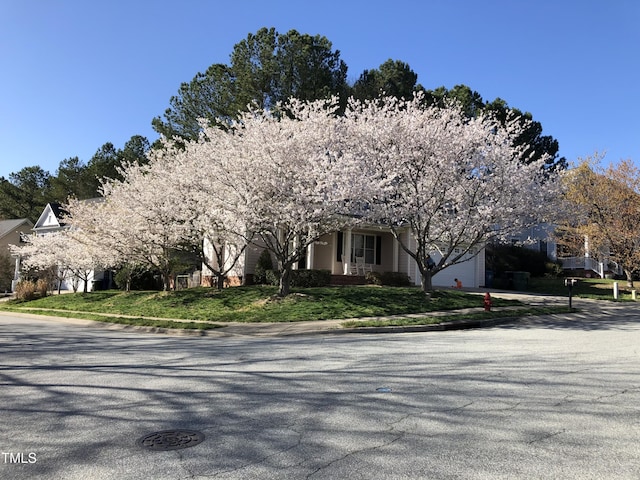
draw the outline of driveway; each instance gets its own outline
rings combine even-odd
[[[0,316],[0,478],[15,479],[252,479],[421,478],[444,479],[640,479],[640,377],[639,373],[640,317],[637,307],[609,304],[603,309],[591,304],[579,315],[542,317],[490,328],[458,331],[360,335],[354,334],[281,337],[183,337],[119,331],[37,319]],[[149,434],[170,431],[193,432],[193,446],[177,450],[149,449],[138,442]],[[165,447],[178,437],[164,435]]]

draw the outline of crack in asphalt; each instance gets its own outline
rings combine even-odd
[[[561,430],[543,435],[542,435],[535,439],[527,442],[528,445],[532,445],[557,436],[566,433],[566,429],[561,429]]]
[[[202,478],[215,478],[221,475],[240,471],[249,467],[259,465],[272,458],[300,447],[303,443],[304,432],[299,431],[295,428],[295,424],[283,426],[283,430],[294,432],[298,438],[296,442],[292,445],[260,458],[237,467],[219,471],[214,474],[205,476]],[[294,465],[299,466],[306,460],[304,460]],[[283,467],[284,470],[291,467]]]
[[[374,447],[370,447],[354,450],[347,453],[342,456],[331,461],[318,468],[304,478],[309,479],[319,472],[354,455],[365,452],[375,451],[393,444],[405,436],[408,433],[404,432],[402,434],[398,434],[392,439]],[[391,426],[391,430],[395,429]]]
[[[628,388],[621,391],[615,392],[611,394],[606,395],[602,395],[598,397],[595,398],[596,401],[600,401],[600,400],[612,398],[616,397],[630,393],[637,393],[640,389],[640,387],[631,387],[633,388]]]

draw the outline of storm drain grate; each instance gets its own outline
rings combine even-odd
[[[162,451],[177,450],[192,447],[202,442],[205,438],[204,434],[200,432],[191,430],[168,430],[164,431],[156,432],[144,436],[137,441],[137,445],[151,450]]]

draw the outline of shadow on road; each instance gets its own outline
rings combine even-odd
[[[540,317],[492,329],[461,332],[363,336],[322,336],[287,338],[191,338],[118,332],[34,321],[22,326],[0,322],[0,400],[3,407],[0,437],[2,448],[38,452],[39,463],[31,466],[0,466],[0,472],[29,472],[29,478],[140,478],[196,478],[203,475],[236,478],[346,478],[358,471],[362,478],[507,478],[506,472],[519,472],[522,478],[535,478],[541,465],[563,465],[564,459],[599,458],[592,470],[573,470],[584,478],[606,478],[609,458],[602,446],[610,446],[616,452],[611,461],[622,479],[637,459],[637,451],[620,442],[638,411],[621,402],[640,393],[635,370],[624,367],[633,360],[624,354],[593,360],[594,343],[565,355],[567,335],[547,336],[555,347],[548,350],[537,334],[519,329],[636,330],[640,317],[627,307],[609,306],[596,316],[585,308],[572,318]],[[189,427],[206,433],[206,442],[178,453],[143,451],[134,441],[149,432]],[[628,443],[637,446],[637,434]],[[563,476],[557,472],[547,478]]]
[[[522,318],[516,322],[502,325],[496,328],[518,329],[527,328],[542,328],[564,330],[579,330],[583,331],[600,330],[617,330],[636,329],[640,324],[640,307],[634,303],[601,302],[580,300],[574,303],[575,313]]]

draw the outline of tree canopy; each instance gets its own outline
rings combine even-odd
[[[180,86],[178,94],[170,99],[170,106],[161,118],[156,116],[151,123],[156,131],[168,138],[196,139],[200,130],[199,119],[206,119],[210,125],[231,121],[251,106],[259,108],[273,108],[280,102],[284,102],[293,97],[303,100],[323,99],[338,94],[346,97],[348,89],[346,79],[347,66],[340,58],[340,52],[332,49],[332,43],[324,36],[303,34],[293,30],[281,35],[273,28],[263,28],[235,45],[231,54],[229,64],[213,64],[203,73],[198,73],[191,81]]]
[[[8,180],[0,176],[0,218],[28,218],[35,223],[47,203],[65,203],[71,196],[82,200],[97,197],[102,181],[107,178],[121,179],[120,168],[128,164],[143,164],[147,162],[147,154],[150,149],[149,141],[143,136],[133,135],[120,150],[109,141],[100,147],[86,164],[78,157],[71,157],[61,161],[54,176],[38,166],[26,167],[17,172],[10,174]]]
[[[388,59],[376,68],[365,69],[351,85],[347,82],[347,65],[327,37],[300,33],[294,29],[281,34],[273,28],[261,28],[236,44],[227,63],[214,63],[204,72],[197,73],[191,81],[182,83],[163,115],[152,119],[153,129],[183,148],[187,140],[196,140],[202,129],[199,119],[204,119],[209,126],[228,125],[250,108],[274,109],[277,104],[287,102],[290,97],[306,101],[339,96],[339,111],[344,111],[348,98],[352,96],[361,101],[387,96],[410,100],[416,92],[423,92],[426,104],[442,106],[453,99],[459,102],[468,118],[489,111],[500,119],[503,126],[515,119],[524,127],[517,143],[528,148],[520,160],[532,162],[545,157],[545,171],[561,170],[567,166],[566,159],[558,156],[559,144],[552,136],[543,135],[542,125],[529,113],[510,107],[504,99],[485,101],[480,94],[465,85],[427,90],[417,82],[418,76],[407,63],[400,60]],[[134,134],[121,150],[108,141],[86,163],[77,157],[70,157],[61,161],[57,172],[53,175],[37,167],[29,167],[11,175],[9,179],[0,178],[0,217],[9,218],[27,217],[34,220],[47,202],[64,202],[70,195],[81,199],[95,197],[103,178],[121,179],[119,168],[131,162],[141,164],[146,162],[146,155],[151,148],[146,138]],[[160,146],[162,142],[156,142],[153,147]]]
[[[343,112],[336,98],[309,102],[293,99],[283,106],[289,115],[280,115],[267,107],[250,109],[225,127],[205,125],[199,138],[178,147],[168,140],[165,148],[154,153],[147,165],[130,164],[123,172],[123,179],[106,182],[103,186],[104,202],[89,208],[79,201],[69,205],[70,224],[90,236],[99,251],[113,252],[113,264],[149,265],[161,271],[168,289],[176,252],[207,242],[231,247],[211,268],[220,279],[230,271],[242,250],[255,238],[274,255],[281,273],[280,296],[288,295],[291,270],[322,235],[362,223],[387,226],[407,254],[417,262],[425,292],[432,290],[431,277],[437,272],[475,256],[487,240],[514,232],[541,221],[551,208],[557,182],[540,168],[545,159],[529,162],[518,161],[526,147],[513,143],[524,127],[516,120],[503,126],[491,116],[482,114],[469,119],[459,105],[427,106],[421,94],[407,101],[385,96],[362,102],[352,100]]]
[[[496,117],[504,127],[510,121],[517,121],[523,128],[516,141],[516,145],[528,147],[523,150],[521,160],[528,162],[536,162],[544,157],[545,161],[542,168],[548,171],[555,171],[567,169],[567,159],[559,156],[559,142],[551,136],[544,135],[541,123],[534,120],[532,114],[528,112],[524,113],[518,109],[510,107],[504,99],[497,98],[490,102],[484,100],[480,94],[465,85],[457,85],[450,89],[443,87],[425,92],[427,103],[442,106],[448,101],[454,100],[459,103],[466,116],[471,118],[483,113],[490,113]]]
[[[8,180],[3,177],[0,180],[0,216],[7,219],[16,218],[27,218],[33,221],[37,220],[44,207],[48,202],[51,186],[51,175],[38,166],[26,167],[17,172],[10,174]]]
[[[490,112],[500,119],[503,126],[515,118],[524,128],[517,143],[528,146],[529,150],[523,153],[522,159],[531,162],[545,158],[544,170],[557,170],[567,168],[566,159],[558,156],[559,144],[552,136],[543,135],[542,126],[531,114],[511,107],[501,98],[486,102],[479,93],[464,85],[457,85],[450,89],[443,87],[427,90],[417,82],[418,76],[407,63],[400,60],[388,59],[378,67],[364,70],[352,85],[347,84],[347,66],[340,57],[340,50],[333,50],[331,42],[323,36],[302,34],[293,29],[281,35],[273,28],[262,28],[235,45],[228,64],[214,63],[204,73],[198,72],[191,81],[182,83],[177,94],[171,98],[164,114],[153,119],[153,128],[167,138],[178,140],[195,140],[202,129],[199,119],[204,119],[211,126],[229,123],[251,107],[271,109],[291,98],[309,101],[338,95],[342,110],[350,96],[362,101],[384,96],[411,99],[416,92],[423,92],[426,103],[442,106],[452,100],[459,102],[467,117],[471,118],[482,112]]]
[[[378,69],[365,70],[354,84],[351,92],[353,97],[359,100],[370,100],[382,96],[390,96],[408,99],[412,98],[416,90],[423,90],[423,87],[417,84],[418,75],[412,70],[408,64],[399,60],[394,60],[390,59],[381,64]]]
[[[480,113],[470,118],[458,104],[426,106],[421,94],[410,100],[400,100],[390,97],[350,104],[346,114],[348,146],[341,147],[355,165],[350,169],[361,172],[353,177],[361,180],[349,198],[362,208],[358,215],[369,223],[385,225],[390,229],[402,249],[416,262],[425,292],[432,289],[431,278],[439,271],[472,258],[489,240],[502,238],[547,219],[553,208],[557,182],[541,168],[546,158],[524,162],[518,161],[529,148],[517,142],[526,126],[517,121],[510,121],[503,125],[492,116]]]
[[[208,241],[219,258],[208,266],[221,282],[253,236],[259,236],[276,257],[283,275],[279,292],[286,296],[291,268],[319,236],[359,219],[386,225],[419,268],[425,291],[430,290],[432,274],[474,256],[482,242],[537,221],[546,208],[556,173],[566,167],[566,159],[558,157],[559,145],[553,137],[543,135],[541,123],[499,98],[489,102],[466,85],[427,90],[417,83],[418,76],[405,61],[388,59],[377,68],[365,70],[351,86],[346,82],[347,66],[326,37],[263,28],[234,45],[229,64],[216,63],[181,86],[163,116],[152,119],[153,128],[166,138],[152,154],[146,138],[134,135],[121,150],[107,141],[86,164],[76,156],[62,161],[54,177],[39,167],[28,167],[0,181],[0,216],[36,218],[49,201],[70,202],[79,230],[100,235],[90,241],[98,248],[113,253],[106,263],[144,265],[161,271],[169,288],[169,276],[177,269],[177,253],[198,251]],[[105,202],[88,214],[75,199],[85,199],[104,194]],[[229,263],[223,247],[230,244],[237,257]],[[95,213],[108,220],[97,226]]]
[[[560,227],[566,238],[578,238],[583,245],[586,236],[590,249],[589,255],[604,262],[611,260],[619,264],[624,271],[630,286],[633,286],[633,276],[640,266],[640,234],[638,230],[640,223],[640,171],[630,159],[603,168],[598,155],[581,161],[577,167],[567,171],[564,176],[566,188],[565,198],[567,215]]]

